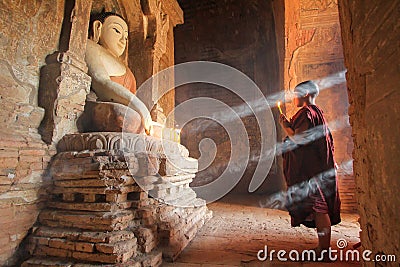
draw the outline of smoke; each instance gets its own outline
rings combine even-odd
[[[305,145],[310,143],[325,136],[325,125],[318,125],[299,134],[295,135],[291,138],[293,140],[285,139],[283,142],[276,145],[276,151],[277,155],[296,149],[299,145]],[[329,123],[329,127],[331,131],[337,131],[350,126],[348,120],[348,116],[344,116],[336,120]]]
[[[346,82],[346,78],[345,76],[346,70],[345,70],[338,72],[329,76],[314,81],[318,84],[320,90],[322,90],[333,87],[334,86],[345,83]]]
[[[322,191],[327,195],[336,193],[327,190],[332,187],[335,181],[334,177],[336,173],[336,169],[330,169],[317,175],[307,180],[289,187],[286,191],[280,191],[267,197],[267,198],[259,202],[260,207],[266,208],[279,209],[285,210],[287,206],[300,202],[312,195],[320,189]],[[338,171],[348,169],[350,164],[352,164],[352,160],[349,160],[338,166]]]
[[[261,99],[259,100],[251,101],[251,102],[232,107],[226,107],[220,110],[209,115],[208,120],[202,120],[198,123],[196,127],[192,128],[191,127],[191,131],[198,132],[202,132],[212,128],[216,127],[215,121],[218,121],[222,125],[224,125],[233,122],[238,118],[242,118],[267,111],[270,107],[266,103],[265,99]],[[230,113],[232,110],[235,116],[227,116],[228,110]]]
[[[352,176],[353,174],[353,159],[347,161],[343,163],[342,163],[338,169],[338,174],[343,175]]]

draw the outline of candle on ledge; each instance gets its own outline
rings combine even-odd
[[[174,141],[178,143],[180,143],[180,139],[181,129],[174,129]]]
[[[280,114],[283,114],[282,110],[280,104],[281,106],[281,102],[279,101],[278,100],[277,104]]]
[[[152,121],[150,125],[150,136],[156,137],[158,138],[162,138],[163,130],[166,127],[160,123]]]

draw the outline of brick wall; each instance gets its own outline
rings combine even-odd
[[[0,26],[1,30],[0,39],[0,95],[1,114],[0,129],[0,246],[0,265],[5,266],[14,264],[15,260],[22,257],[22,255],[14,254],[36,220],[43,182],[46,182],[46,175],[43,175],[54,151],[42,142],[37,130],[44,114],[44,110],[38,107],[39,68],[45,64],[45,57],[57,50],[64,9],[63,1],[5,1],[0,1]]]
[[[184,12],[185,22],[175,29],[175,63],[180,63],[199,60],[219,62],[235,68],[249,76],[257,85],[265,96],[280,91],[280,70],[276,42],[273,8],[272,1],[241,1],[237,0],[221,1],[212,0],[202,1],[179,1]],[[212,138],[217,146],[217,151],[215,159],[209,167],[198,174],[192,185],[205,184],[215,179],[225,170],[231,155],[231,143],[225,130],[216,123],[207,124],[207,128],[201,127],[204,119],[197,119],[184,126],[182,133],[182,143],[189,148],[191,155],[196,158],[200,156],[198,145],[203,138]],[[189,99],[203,96],[219,100],[232,107],[242,105],[243,101],[229,90],[209,84],[189,84],[176,89],[175,103],[177,105]],[[250,156],[256,157],[260,152],[260,130],[254,116],[244,116],[242,120],[249,135],[250,149]],[[281,168],[277,167],[280,162],[274,162],[268,179],[257,192],[272,192],[282,189],[282,179]],[[234,193],[248,193],[248,186],[257,162],[249,162],[249,164],[240,182],[234,189]],[[193,107],[193,115],[197,114],[195,110],[203,107]],[[235,144],[239,146],[243,144]]]
[[[339,6],[345,61],[347,72],[349,99],[350,105],[349,109],[350,121],[352,126],[355,149],[353,154],[354,162],[355,181],[357,186],[358,209],[360,214],[361,234],[361,242],[363,247],[377,253],[393,254],[398,253],[400,234],[398,215],[400,200],[399,194],[400,182],[399,178],[400,168],[398,163],[400,155],[398,140],[400,111],[399,106],[400,97],[398,87],[400,83],[399,68],[399,51],[400,25],[399,17],[400,7],[400,1],[363,2],[340,0]],[[384,266],[398,266],[398,263],[389,263]],[[373,262],[365,266],[376,266]]]

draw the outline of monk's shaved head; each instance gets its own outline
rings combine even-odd
[[[314,98],[319,94],[319,90],[318,85],[314,82],[310,80],[309,81],[305,81],[301,83],[300,83],[295,87],[294,91],[302,96],[304,96],[308,94]]]

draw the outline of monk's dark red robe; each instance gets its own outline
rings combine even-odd
[[[291,127],[295,132],[296,136],[302,135],[309,138],[309,141],[295,142],[298,148],[284,152],[283,157],[284,173],[288,189],[286,206],[291,216],[291,226],[298,226],[302,224],[308,227],[315,227],[315,222],[311,215],[316,212],[322,205],[329,214],[332,226],[340,222],[340,201],[338,192],[335,165],[333,155],[334,151],[333,140],[332,136],[327,126],[322,110],[314,105],[309,105],[301,108],[291,120]],[[286,142],[292,142],[290,139],[286,138]]]

